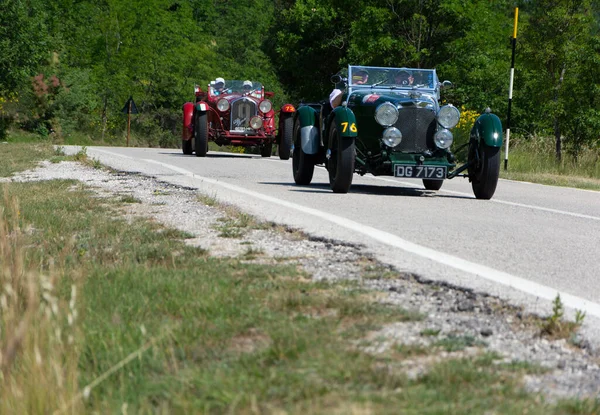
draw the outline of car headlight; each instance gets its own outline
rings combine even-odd
[[[259,110],[264,113],[268,113],[272,108],[272,103],[268,100],[264,100],[259,103]]]
[[[442,148],[440,149],[445,149],[449,148],[452,144],[453,140],[453,136],[451,132],[450,131],[446,129],[442,129],[437,132],[434,136],[434,141],[437,147]]]
[[[222,98],[217,102],[217,107],[219,111],[224,112],[228,110],[230,106],[228,99]]]
[[[377,107],[375,111],[375,118],[378,123],[383,126],[390,126],[396,123],[398,116],[398,109],[393,104],[389,102],[385,102]]]
[[[402,134],[399,129],[395,128],[396,127],[391,127],[384,130],[383,134],[382,139],[385,145],[386,145],[393,148],[400,144],[402,140]]]
[[[440,125],[446,129],[450,129],[456,126],[460,118],[460,113],[458,109],[452,105],[446,105],[439,109],[437,118]]]
[[[255,116],[250,119],[250,127],[256,130],[260,129],[263,125],[263,121],[261,117],[257,116]]]

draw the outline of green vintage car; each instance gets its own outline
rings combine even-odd
[[[467,149],[467,162],[459,166],[450,148],[453,143],[453,129],[460,120],[460,111],[452,105],[440,105],[440,90],[452,86],[450,81],[439,82],[435,69],[390,68],[350,65],[346,77],[338,75],[331,78],[338,88],[332,94],[330,102],[300,104],[295,117],[293,139],[293,174],[295,182],[300,185],[311,184],[315,165],[324,164],[329,173],[330,188],[337,193],[346,193],[350,189],[354,173],[422,179],[424,187],[429,190],[439,190],[444,180],[459,176],[468,178],[477,199],[489,199],[493,196],[498,182],[502,141],[502,127],[500,119],[488,110],[477,118],[471,130],[469,142],[464,145]]]

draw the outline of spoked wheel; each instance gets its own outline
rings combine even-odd
[[[475,141],[471,141],[471,147],[469,153],[469,177],[472,183],[472,189],[477,199],[491,199],[495,192],[499,176],[500,162],[500,147],[489,147],[482,139],[479,144]]]
[[[191,155],[193,152],[192,144],[192,140],[191,139],[189,140],[182,140],[182,148],[183,154],[187,155]]]
[[[306,185],[310,184],[314,173],[315,161],[316,155],[305,154],[301,146],[301,129],[299,121],[297,121],[294,126],[293,131],[293,137],[294,147],[292,157],[293,176],[296,184],[302,185]]]
[[[329,139],[331,153],[330,158],[327,163],[327,169],[329,173],[330,186],[334,193],[347,193],[352,183],[355,163],[355,138],[343,138],[339,133],[337,125],[334,119],[331,125]]]
[[[294,120],[292,115],[284,115],[283,117],[282,128],[279,146],[278,150],[280,159],[283,160],[288,160],[290,157],[292,144],[293,140]]]
[[[194,127],[195,152],[197,157],[205,157],[207,153],[208,149],[208,134],[207,113],[200,113],[196,115]]]
[[[264,157],[271,157],[272,153],[272,143],[268,142],[270,143],[264,144],[262,145],[260,151],[261,156]]]
[[[423,184],[426,190],[432,190],[436,191],[440,189],[441,188],[443,184],[443,180],[439,180],[423,179]]]

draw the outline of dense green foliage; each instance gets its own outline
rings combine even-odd
[[[275,104],[322,99],[332,87],[330,77],[349,64],[437,68],[441,79],[450,79],[456,86],[443,97],[459,106],[479,112],[488,106],[505,120],[507,109],[509,75],[515,6],[520,12],[511,128],[520,136],[543,135],[555,141],[558,157],[563,147],[576,156],[581,149],[600,147],[600,6],[590,0],[489,1],[485,0],[332,0],[136,0],[127,2],[116,0],[0,0],[0,131],[10,123],[45,136],[51,133],[59,140],[86,137],[106,143],[123,143],[126,122],[121,110],[128,97],[133,96],[141,113],[133,118],[134,135],[142,145],[175,146],[179,141],[181,104],[192,98],[193,84],[203,85],[216,77],[258,80],[275,93]]]

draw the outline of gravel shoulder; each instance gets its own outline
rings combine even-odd
[[[422,321],[395,323],[366,335],[368,340],[365,352],[376,354],[384,353],[394,346],[400,344],[426,347],[449,339],[464,346],[455,351],[441,351],[437,354],[403,361],[400,366],[411,376],[419,376],[427,371],[428,366],[439,360],[493,352],[500,356],[498,364],[524,362],[541,367],[540,374],[527,376],[523,381],[528,390],[542,392],[550,399],[573,397],[600,397],[600,348],[578,334],[568,340],[551,340],[540,336],[540,318],[526,314],[523,310],[493,296],[427,280],[415,275],[401,273],[389,266],[378,262],[363,247],[312,237],[300,231],[272,224],[242,225],[240,218],[248,220],[244,213],[216,203],[208,195],[201,195],[194,189],[175,186],[147,176],[99,169],[75,162],[43,163],[37,168],[0,181],[11,182],[63,179],[79,180],[105,198],[117,196],[132,201],[123,210],[124,215],[146,217],[170,227],[185,231],[192,235],[186,242],[207,249],[212,255],[238,257],[257,263],[295,263],[314,279],[334,281],[354,280],[377,293],[380,301],[420,313],[425,317]]]

